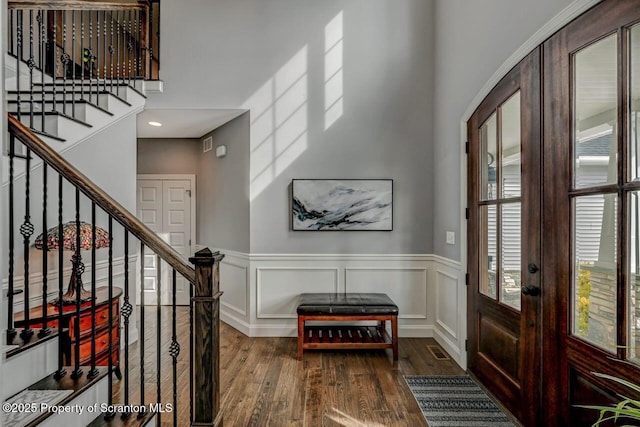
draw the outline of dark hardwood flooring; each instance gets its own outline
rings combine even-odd
[[[297,338],[249,338],[222,322],[221,329],[221,407],[225,427],[242,426],[347,426],[354,427],[403,426],[427,426],[417,405],[403,379],[403,375],[461,375],[465,373],[451,360],[437,360],[426,346],[437,345],[433,339],[417,338],[399,338],[399,361],[392,363],[391,350],[347,351],[305,351],[303,361],[297,361]],[[156,307],[147,307],[145,314],[144,379],[145,403],[173,403],[172,360],[168,353],[171,335],[171,310],[167,307],[162,307],[161,347],[161,393],[158,399],[157,380],[157,344]],[[187,426],[189,422],[189,346],[188,309],[179,308],[177,317],[178,335],[181,351],[177,361],[177,417],[179,426]],[[140,404],[140,368],[139,344],[135,343],[129,347],[129,404]],[[114,378],[113,389],[114,402],[124,403],[124,382]],[[172,425],[174,413],[163,413],[160,420],[162,425]],[[125,375],[124,361],[121,366]]]

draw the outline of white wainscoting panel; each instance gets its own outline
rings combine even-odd
[[[439,269],[436,269],[435,291],[436,297],[436,324],[450,335],[452,339],[457,339],[458,335],[458,322],[459,320],[457,302],[458,288],[457,277]]]
[[[399,306],[399,319],[427,319],[428,315],[427,310],[428,303],[427,298],[427,267],[346,267],[345,272],[345,283],[346,291],[355,293],[362,292],[385,293]]]
[[[458,262],[434,255],[432,263],[434,272],[435,302],[435,314],[434,337],[437,341],[463,369],[466,369],[466,352],[464,348],[466,336],[466,287],[464,281],[464,273],[462,265]]]
[[[256,283],[257,293],[257,318],[284,319],[293,319],[297,318],[296,309],[298,295],[302,293],[325,292],[338,292],[338,268],[324,267],[260,267],[256,269],[257,279]]]
[[[223,292],[221,300],[222,306],[242,316],[247,316],[248,311],[247,292],[247,282],[248,266],[228,261],[225,257],[220,264],[220,287]]]
[[[225,257],[221,264],[221,289],[225,292],[221,309],[221,319],[238,330],[250,336],[297,336],[296,307],[298,294],[308,292],[367,292],[386,293],[400,308],[399,333],[401,337],[433,337],[462,367],[466,366],[466,354],[463,349],[466,336],[466,291],[461,263],[430,254],[244,254],[219,248]]]

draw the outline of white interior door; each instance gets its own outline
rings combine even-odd
[[[192,240],[192,179],[137,179],[137,216],[147,225],[168,243],[187,260],[191,252]],[[172,270],[165,262],[161,262],[159,276],[156,255],[146,250],[144,260],[144,303],[153,305],[157,303],[158,280],[160,280],[160,286],[161,304],[169,306],[172,302]],[[189,291],[188,282],[181,275],[177,273],[176,290],[176,300],[178,305],[189,305]]]

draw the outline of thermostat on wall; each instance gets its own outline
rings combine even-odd
[[[216,147],[216,157],[221,158],[226,156],[227,152],[226,145],[221,145]]]

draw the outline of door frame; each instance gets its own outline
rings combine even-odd
[[[496,206],[496,256],[500,259],[502,255],[499,250],[500,212],[503,206],[511,206],[515,203],[520,203],[520,257],[521,285],[544,291],[538,269],[542,269],[541,256],[541,196],[542,175],[541,150],[542,146],[540,109],[541,103],[541,48],[537,47],[510,71],[482,102],[468,123],[469,148],[468,152],[468,218],[467,225],[472,232],[468,237],[467,245],[474,251],[468,256],[467,293],[467,317],[467,333],[475,331],[474,336],[476,340],[469,343],[466,350],[476,357],[470,359],[475,370],[469,372],[475,379],[485,377],[485,385],[515,417],[527,425],[537,425],[541,406],[541,388],[543,379],[539,373],[542,355],[541,336],[541,300],[539,295],[519,293],[522,305],[516,310],[501,302],[498,279],[495,298],[482,296],[480,291],[481,273],[485,268],[482,252],[483,228],[480,211],[483,207]],[[520,94],[521,103],[519,107],[520,117],[521,191],[519,197],[498,195],[488,198],[480,195],[482,165],[487,161],[482,159],[483,145],[480,133],[482,125],[513,97],[516,92]],[[478,315],[486,317],[500,327],[500,331],[511,332],[516,339],[513,349],[517,362],[514,373],[501,369],[505,367],[498,359],[491,359],[491,355],[481,350],[483,340]],[[497,113],[496,158],[501,162],[500,136],[501,116]],[[519,404],[523,399],[534,404],[523,406]],[[494,378],[493,387],[489,387],[489,377]],[[473,183],[475,188],[469,187]]]
[[[191,184],[191,198],[190,196],[191,204],[191,229],[190,238],[192,243],[191,246],[191,252],[193,252],[196,245],[196,209],[197,205],[196,200],[196,174],[137,174],[136,179],[136,187],[138,180],[189,180]],[[137,208],[137,200],[136,202],[136,210]]]
[[[468,176],[467,172],[468,168],[466,150],[468,122],[479,105],[491,91],[509,72],[515,66],[534,49],[573,20],[603,0],[574,0],[571,4],[554,16],[528,39],[514,52],[504,62],[487,81],[477,93],[461,117],[459,124],[459,140],[458,145],[460,152],[459,158],[460,184],[460,221],[459,225],[460,235],[460,266],[462,273],[466,273],[468,259],[467,255],[468,251],[467,241],[468,237],[466,214],[468,188],[467,184]],[[459,312],[464,316],[460,320],[460,338],[458,342],[459,354],[459,365],[466,370],[468,362],[465,347],[467,339],[467,295],[463,280],[461,284],[459,300]]]

